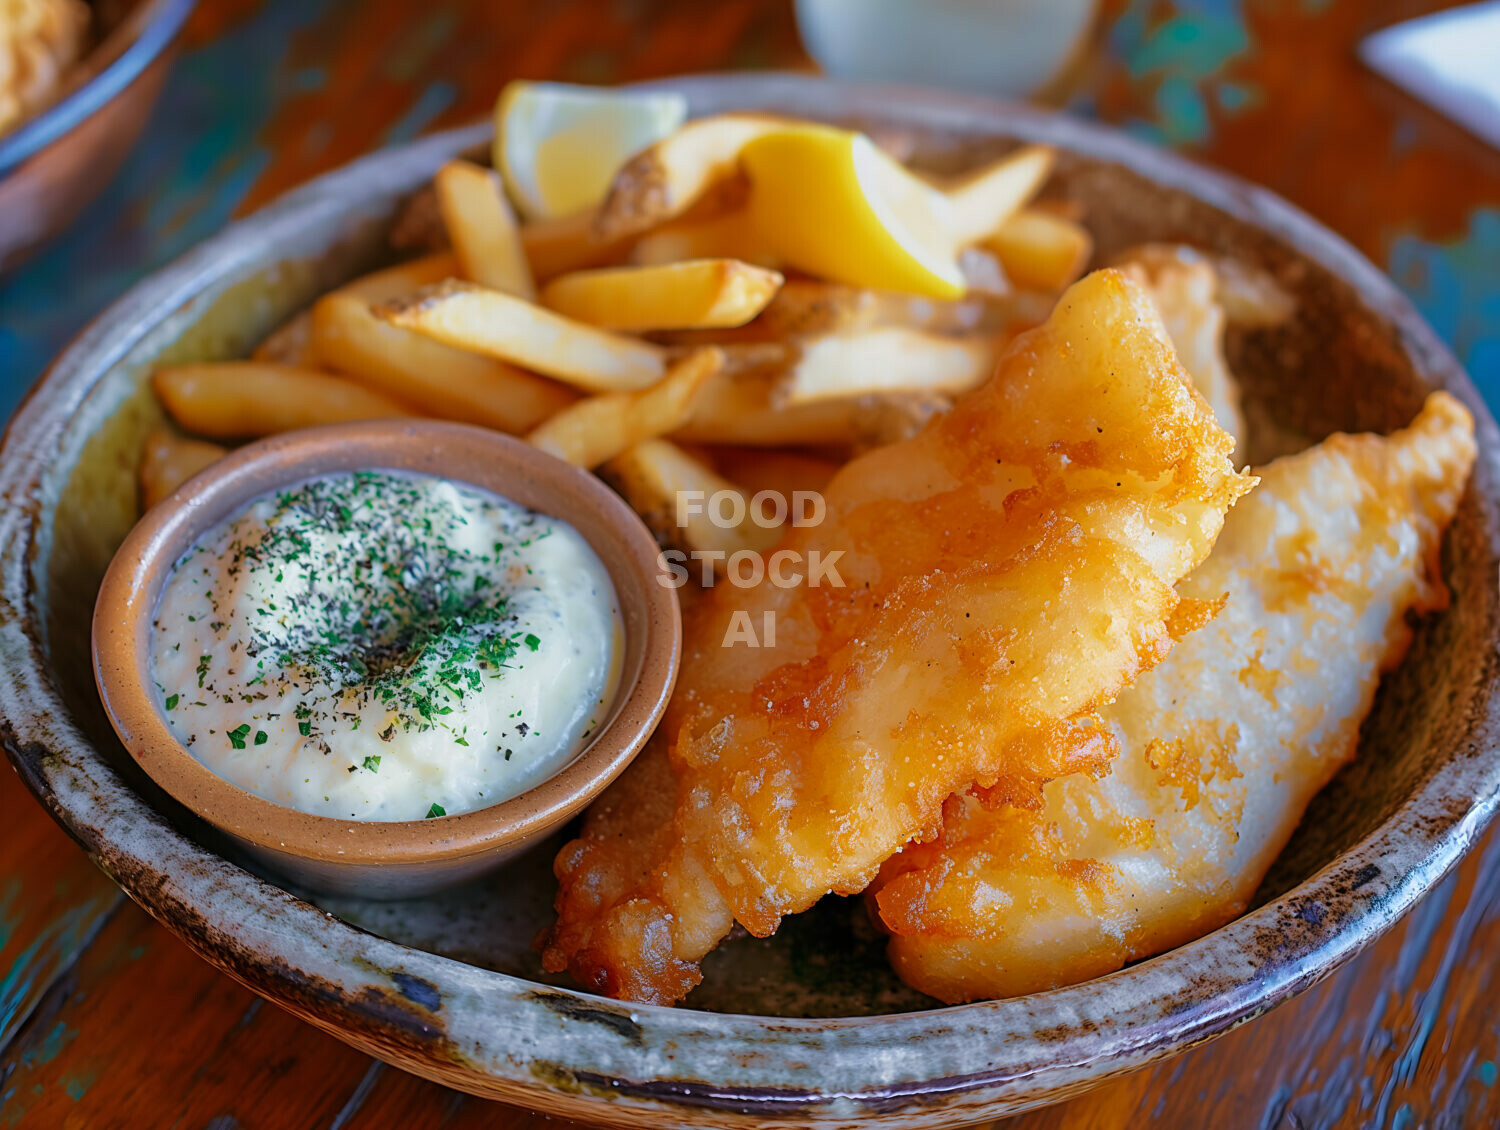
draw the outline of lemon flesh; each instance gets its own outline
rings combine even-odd
[[[678,129],[687,118],[687,102],[680,93],[623,92],[568,84],[517,81],[508,84],[497,100],[495,112],[496,130],[493,159],[516,206],[526,219],[537,220],[569,215],[600,204],[617,172],[629,157]]]
[[[749,210],[762,239],[785,264],[832,281],[947,299],[961,297],[966,291],[945,197],[883,153],[864,134],[820,126],[795,126],[750,141],[741,154],[741,163],[751,183]]]

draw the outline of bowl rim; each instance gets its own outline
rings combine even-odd
[[[30,556],[37,553],[39,494],[67,424],[89,391],[164,315],[213,285],[259,266],[259,248],[317,223],[337,223],[354,200],[415,187],[449,155],[488,141],[491,127],[477,124],[369,156],[310,182],[203,243],[132,289],[83,331],[19,408],[0,449],[0,620],[0,738],[29,787],[126,889],[203,956],[254,989],[373,1055],[461,1089],[566,1114],[647,1125],[691,1116],[695,1126],[780,1118],[842,1125],[856,1116],[906,1125],[977,1120],[1054,1100],[1226,1032],[1330,974],[1403,915],[1469,850],[1500,802],[1500,681],[1488,667],[1472,708],[1473,744],[1435,767],[1381,825],[1301,885],[1202,938],[1098,980],[1030,996],[880,1016],[797,1019],[628,1004],[483,969],[367,934],[250,875],[174,831],[143,799],[108,774],[67,711],[48,667]],[[1487,553],[1500,556],[1500,431],[1460,365],[1395,285],[1346,242],[1273,193],[1095,123],[978,97],[904,87],[848,84],[797,74],[679,77],[638,87],[686,92],[694,115],[747,107],[1054,144],[1186,193],[1278,239],[1348,284],[1366,307],[1389,323],[1417,372],[1460,398],[1474,415],[1480,451],[1470,489],[1486,513]],[[163,833],[123,850],[113,841],[142,820]],[[1361,914],[1315,914],[1324,895],[1355,901]],[[405,988],[414,978],[443,993],[435,1010]],[[337,960],[337,947],[358,943],[360,964]],[[274,964],[256,951],[257,945],[282,951]]]
[[[677,593],[658,581],[659,548],[641,519],[597,477],[514,437],[478,427],[439,421],[396,419],[350,423],[283,433],[244,446],[196,474],[146,512],[122,542],[106,572],[96,601],[91,642],[96,685],[121,743],[147,775],[186,808],[235,837],[284,854],[335,864],[413,864],[461,859],[522,844],[553,830],[590,803],[627,766],[649,738],[667,707],[680,662],[681,625]],[[436,818],[394,821],[357,820],[307,813],[249,792],[212,771],[174,736],[152,693],[147,657],[152,619],[175,563],[206,533],[267,494],[320,475],[363,470],[390,470],[431,475],[474,486],[570,522],[592,545],[612,578],[624,621],[640,624],[639,635],[624,642],[622,677],[604,724],[591,741],[560,769],[521,793],[488,806]]]
[[[0,134],[0,177],[5,175],[70,131],[122,91],[171,44],[194,9],[198,0],[142,0],[123,20],[76,65],[87,66],[91,55],[117,51],[104,67],[7,133]]]

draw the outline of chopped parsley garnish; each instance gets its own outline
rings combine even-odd
[[[256,746],[264,745],[268,740],[268,734],[263,730],[257,730],[252,743]]]
[[[380,755],[368,755],[363,760],[363,767],[372,772],[379,772],[381,758]]]
[[[426,814],[425,818],[430,818],[441,817],[446,815],[445,809],[434,801]]]
[[[177,693],[166,697],[164,703],[165,709],[169,711],[175,709],[180,697]]]
[[[496,542],[494,556],[449,539],[470,521],[461,511],[431,499],[419,481],[378,471],[317,479],[274,496],[276,511],[258,538],[237,534],[230,546],[230,575],[252,566],[293,585],[290,597],[262,598],[244,652],[255,659],[255,682],[271,695],[327,686],[327,692],[306,697],[298,714],[301,735],[359,728],[361,708],[375,702],[395,716],[394,725],[403,731],[433,729],[482,689],[485,677],[498,678],[523,644],[535,651],[541,641],[534,633],[516,631],[516,617],[490,581],[506,543]],[[329,562],[324,548],[328,533],[345,538],[360,548],[344,560]],[[200,681],[207,676],[211,656],[200,662]]]
[[[243,723],[226,733],[234,749],[246,749],[246,739],[250,732],[250,727],[248,723]]]

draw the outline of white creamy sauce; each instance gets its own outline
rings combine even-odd
[[[396,821],[464,812],[506,800],[538,784],[568,763],[596,731],[618,683],[621,629],[616,597],[607,570],[574,527],[476,488],[432,477],[370,471],[331,475],[262,497],[236,518],[209,532],[178,562],[163,591],[153,628],[150,665],[162,708],[175,736],[215,773],[254,794],[307,813],[359,820]]]

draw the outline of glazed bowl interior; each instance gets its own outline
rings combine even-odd
[[[599,479],[520,441],[489,430],[435,421],[391,420],[348,424],[279,435],[241,448],[184,484],[133,527],[106,574],[95,609],[93,640],[96,681],[120,739],[146,774],[182,805],[260,856],[321,890],[408,894],[453,884],[515,854],[578,812],[626,766],[653,731],[671,693],[681,643],[675,591],[657,582],[657,547],[641,520]],[[355,821],[301,812],[247,792],[211,770],[176,739],[158,703],[148,662],[157,608],[171,571],[199,539],[269,493],[328,474],[379,469],[462,481],[573,525],[603,562],[615,590],[623,634],[618,687],[591,742],[551,776],[513,797],[472,811],[423,820]]]
[[[86,333],[24,410],[6,443],[12,550],[24,606],[7,648],[9,668],[61,705],[63,736],[4,707],[11,751],[23,774],[137,898],[156,901],[194,946],[250,984],[363,1047],[461,1087],[589,1118],[694,1125],[755,1111],[767,1121],[858,1112],[897,1124],[952,1125],[1041,1102],[1228,1029],[1334,970],[1435,882],[1479,832],[1495,806],[1496,578],[1500,555],[1495,425],[1461,370],[1392,286],[1346,245],[1271,196],[1081,122],[970,99],[785,78],[680,81],[697,113],[754,107],[909,134],[917,165],[954,171],[1032,140],[1062,148],[1048,195],[1082,205],[1101,262],[1142,241],[1184,241],[1267,271],[1297,302],[1289,323],[1230,333],[1228,359],[1244,387],[1252,460],[1262,460],[1340,431],[1391,430],[1409,422],[1433,388],[1448,388],[1476,414],[1482,455],[1442,554],[1452,607],[1423,623],[1405,664],[1385,678],[1354,763],[1318,797],[1246,916],[1214,934],[1095,982],[1032,997],[945,1010],[895,980],[859,900],[827,899],[767,940],[736,936],[705,961],[705,981],[678,1011],[606,1005],[541,972],[530,942],[551,917],[553,840],[470,888],[398,904],[323,898],[318,904],[368,934],[302,917],[276,888],[250,879],[236,907],[253,918],[264,904],[317,936],[321,951],[285,939],[296,958],[211,933],[227,909],[198,907],[182,859],[232,871],[211,832],[139,775],[116,741],[92,685],[89,616],[106,564],[139,515],[134,471],[147,431],[163,419],[146,383],[154,363],[236,358],[323,291],[395,257],[385,238],[394,214],[445,157],[485,141],[486,129],[457,130],[333,175],[193,253]],[[406,1044],[354,1001],[363,988],[388,993],[388,982],[325,956],[333,942],[453,988],[441,1020],[465,1061]],[[300,959],[345,987],[348,997],[311,999],[275,970]],[[160,823],[160,841],[114,843],[120,812]],[[485,1025],[535,1024],[536,1050],[518,1053]],[[606,1079],[609,1105],[577,1080]],[[664,1079],[662,1093],[618,1081]]]

